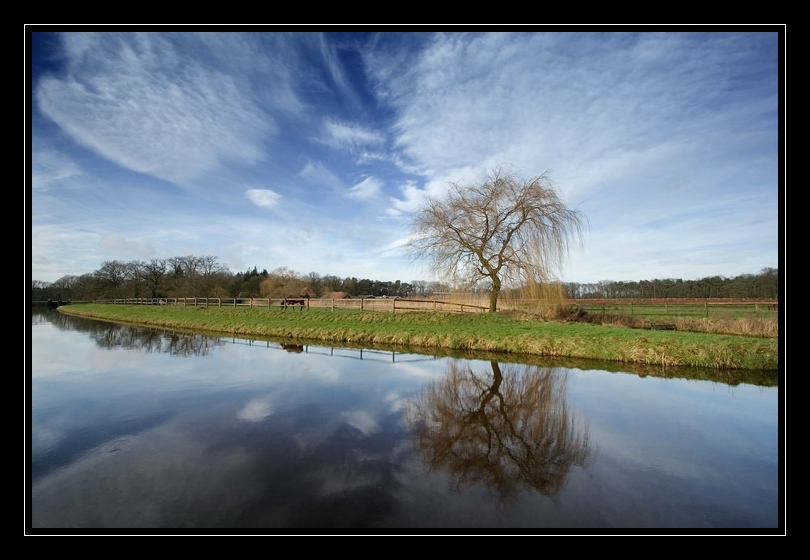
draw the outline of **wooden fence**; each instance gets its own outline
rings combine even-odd
[[[487,312],[488,308],[473,304],[432,300],[423,300],[391,298],[335,299],[315,298],[123,298],[107,300],[97,300],[93,303],[136,305],[161,305],[203,307],[244,307],[261,309],[278,308],[291,311],[319,308],[332,310],[339,309],[397,312],[421,311],[468,312]]]
[[[611,299],[569,299],[566,304],[593,314],[662,315],[705,317],[728,315],[756,317],[765,316],[778,317],[778,301],[767,299],[697,298],[624,298],[615,298]],[[518,308],[531,304],[525,301],[521,304],[519,299],[512,302],[504,301],[501,306]]]
[[[337,299],[315,298],[128,298],[94,301],[100,303],[135,305],[170,305],[200,307],[221,307],[278,308],[293,311],[316,308],[333,310],[342,309],[394,312],[424,311],[463,312],[487,312],[489,307],[480,305],[481,300],[450,301],[427,299],[379,298]],[[683,298],[629,299],[570,299],[564,304],[590,313],[644,315],[702,316],[707,317],[731,313],[748,316],[778,316],[778,301],[762,299],[689,299]],[[498,309],[536,310],[560,304],[527,299],[503,299],[498,302]]]

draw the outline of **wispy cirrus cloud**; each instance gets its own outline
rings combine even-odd
[[[39,83],[35,93],[39,109],[55,122],[76,141],[122,167],[179,184],[185,184],[228,163],[253,164],[263,156],[262,138],[276,129],[273,118],[259,108],[254,100],[241,86],[240,77],[180,52],[179,47],[160,34],[144,33],[103,33],[75,34],[67,33],[64,37],[68,61],[66,74],[45,76]]]
[[[331,119],[327,119],[323,124],[323,128],[324,136],[320,140],[324,143],[334,148],[339,149],[353,150],[367,146],[377,146],[382,144],[385,140],[383,136],[379,133],[355,123],[338,121]]]
[[[367,177],[357,184],[351,187],[346,193],[346,197],[357,199],[367,199],[376,195],[382,187],[383,182],[374,177]]]

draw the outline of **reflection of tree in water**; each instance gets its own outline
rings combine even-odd
[[[415,437],[416,446],[431,469],[445,469],[457,478],[457,487],[464,483],[482,482],[495,489],[505,498],[515,496],[525,484],[548,496],[562,489],[571,467],[586,464],[590,454],[587,429],[578,434],[566,405],[565,394],[567,375],[564,371],[534,366],[507,366],[503,371],[497,362],[491,361],[492,372],[475,373],[469,365],[451,364],[446,377],[431,384],[410,404],[407,417]]]
[[[194,333],[161,331],[156,329],[122,324],[63,314],[55,311],[44,311],[41,317],[60,328],[87,333],[100,346],[106,348],[122,347],[152,353],[167,353],[180,356],[203,356],[208,354],[212,348],[223,344],[218,337]]]

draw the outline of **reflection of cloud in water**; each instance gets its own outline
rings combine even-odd
[[[265,380],[283,380],[287,383],[295,382],[300,384],[315,381],[333,383],[340,381],[342,373],[339,363],[325,359],[317,359],[321,356],[307,356],[313,359],[303,360],[298,360],[295,364],[294,376],[290,376],[291,354],[274,346],[266,346],[260,343],[250,346],[248,351],[244,351],[246,344],[227,344],[219,350],[218,356],[225,364],[233,364],[233,371],[244,372],[248,371],[256,373],[258,379]]]
[[[380,425],[372,415],[365,411],[355,411],[353,412],[344,412],[342,415],[346,422],[367,436],[380,430]]]
[[[257,422],[262,421],[274,413],[272,405],[267,399],[254,399],[247,403],[237,414],[238,419],[253,422]]]
[[[176,356],[166,353],[156,356],[143,352],[134,352],[130,350],[124,354],[126,360],[122,360],[122,355],[119,351],[103,352],[105,353],[93,352],[89,353],[89,362],[91,366],[88,371],[96,375],[102,375],[110,373],[120,374],[124,372],[138,378],[147,378],[158,383],[167,381],[173,384],[179,375],[194,379],[199,377],[199,368],[194,361],[178,361]],[[155,360],[163,360],[172,362],[170,367],[154,367]]]
[[[445,359],[439,359],[430,361],[420,361],[416,363],[409,363],[405,361],[391,364],[391,369],[405,374],[410,378],[433,378],[440,377],[444,372]]]
[[[407,407],[407,399],[400,394],[395,392],[387,394],[384,398],[384,402],[389,403],[388,413],[394,413],[399,412],[405,410]]]
[[[298,450],[302,452],[310,452],[318,447],[331,437],[339,422],[329,421],[310,428],[299,428],[296,432],[291,434],[291,438]]]

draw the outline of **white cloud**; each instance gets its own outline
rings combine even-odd
[[[263,208],[273,208],[277,206],[281,198],[280,194],[268,189],[248,189],[245,194],[248,199],[254,204]]]
[[[400,187],[402,198],[391,197],[391,205],[387,210],[389,214],[397,216],[403,213],[413,212],[419,209],[426,200],[428,195],[427,191],[421,188],[412,182],[408,182]]]
[[[334,148],[352,150],[361,147],[379,145],[384,142],[384,137],[378,133],[367,129],[357,124],[344,122],[329,119],[324,122],[323,128],[325,137],[321,141]]]
[[[378,193],[382,186],[382,182],[380,180],[373,177],[366,177],[364,180],[350,188],[346,194],[346,197],[358,199],[367,199],[372,197]]]

